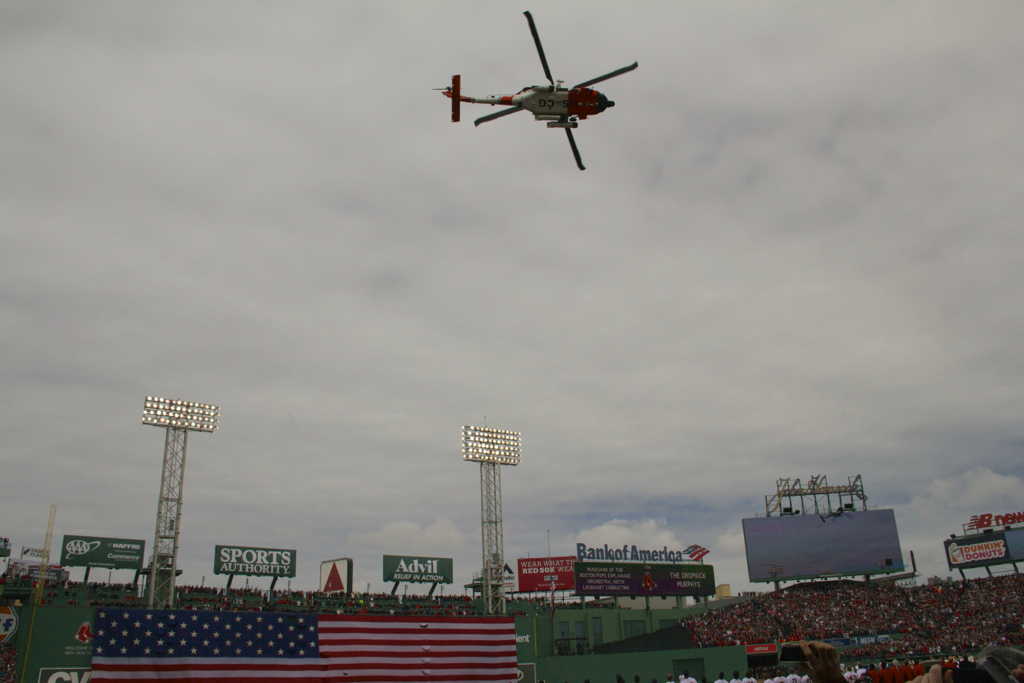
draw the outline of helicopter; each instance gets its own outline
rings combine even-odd
[[[453,75],[451,86],[441,89],[444,95],[452,100],[452,122],[460,122],[460,103],[464,102],[497,105],[513,105],[508,108],[474,120],[475,126],[524,110],[533,113],[536,121],[546,121],[548,128],[561,128],[565,130],[578,167],[581,171],[585,169],[571,130],[577,128],[580,121],[601,113],[616,104],[605,95],[595,90],[591,86],[638,68],[638,62],[568,88],[563,87],[564,80],[553,80],[532,14],[526,10],[526,16],[549,86],[533,85],[524,88],[514,95],[496,95],[478,98],[461,95],[461,75]]]
[[[844,515],[847,511],[843,509],[840,509],[823,515],[821,514],[818,515],[822,522],[826,522],[826,519],[831,518],[838,519]]]

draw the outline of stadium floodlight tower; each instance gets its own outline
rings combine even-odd
[[[485,614],[492,615],[505,615],[503,533],[500,465],[518,465],[521,458],[520,433],[485,427],[463,426],[463,460],[481,463],[482,542],[483,562],[481,577],[481,590]]]
[[[182,501],[182,490],[188,435],[189,431],[212,432],[218,428],[219,408],[213,405],[146,396],[142,423],[166,429],[165,448],[152,560],[149,572],[147,605],[151,608],[175,608],[175,582]]]

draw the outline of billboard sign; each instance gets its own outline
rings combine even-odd
[[[635,545],[624,545],[620,548],[616,547],[610,547],[606,544],[602,547],[589,547],[584,543],[577,543],[577,554],[576,559],[580,561],[597,560],[631,562],[689,562],[698,561],[708,554],[708,550],[698,545],[692,545],[681,551],[671,550],[666,547],[659,549],[640,549]]]
[[[966,527],[969,529],[982,529],[1005,526],[1024,523],[1024,511],[1018,512],[1008,512],[1001,514],[986,513],[979,515],[973,515]]]
[[[747,655],[768,654],[773,654],[778,651],[778,647],[776,643],[765,643],[761,644],[745,645],[746,653]]]
[[[510,595],[513,593],[517,592],[517,579],[516,575],[508,564],[506,562],[503,568],[504,590],[506,595]]]
[[[714,571],[712,565],[692,564],[685,565],[669,564],[618,563],[603,563],[575,562],[575,595],[610,596],[684,596],[715,595]]]
[[[830,515],[807,514],[742,519],[749,578],[751,582],[761,582],[833,576],[862,575],[903,572],[904,564],[893,510],[841,511]]]
[[[405,556],[383,555],[383,581],[389,582],[438,583],[449,584],[453,583],[453,558],[438,558],[414,556]]]
[[[867,645],[890,642],[890,635],[872,635],[870,636],[859,636],[852,639],[855,645]]]
[[[327,594],[339,593],[352,594],[353,567],[351,558],[339,558],[334,560],[325,561],[321,563],[320,572],[320,591]]]
[[[8,566],[8,570],[12,576],[30,579],[37,582],[39,575],[39,563],[35,561],[19,559],[11,559]],[[69,573],[60,566],[50,565],[46,567],[45,578],[47,582],[57,583],[65,581],[69,579]]]
[[[519,592],[551,591],[551,581],[555,580],[555,590],[575,589],[574,564],[578,558],[571,556],[549,558],[519,558],[518,563]]]
[[[215,549],[214,573],[253,576],[296,577],[296,551],[292,549],[278,549],[217,545]]]
[[[973,534],[943,541],[949,569],[963,569],[1011,563],[1024,560],[1024,529],[1019,528],[1005,531]]]
[[[840,647],[848,647],[852,645],[853,641],[851,638],[841,637],[834,638],[825,638],[820,641],[837,648]]]
[[[61,564],[66,567],[94,567],[112,569],[128,569],[139,570],[143,567],[145,542],[141,540],[123,539],[70,535],[64,535],[62,545]]]

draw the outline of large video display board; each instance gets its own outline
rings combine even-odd
[[[1011,563],[1024,560],[1024,530],[1019,528],[1006,531],[976,534],[947,540],[944,543],[949,570],[964,569]]]
[[[715,595],[714,569],[711,565],[699,564],[605,563],[601,562],[575,562],[575,594],[595,596],[692,596]]]
[[[901,572],[905,569],[893,510],[870,510],[866,511],[846,511],[840,514],[779,516],[742,519],[749,577],[751,582],[762,582],[845,575],[864,575]]]

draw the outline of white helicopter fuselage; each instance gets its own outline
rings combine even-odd
[[[548,86],[530,86],[513,95],[495,95],[481,98],[463,97],[464,100],[474,103],[520,107],[534,114],[536,121],[557,121],[575,117],[583,119],[601,112],[609,106],[615,106],[604,95],[590,88],[563,88],[550,85]]]

